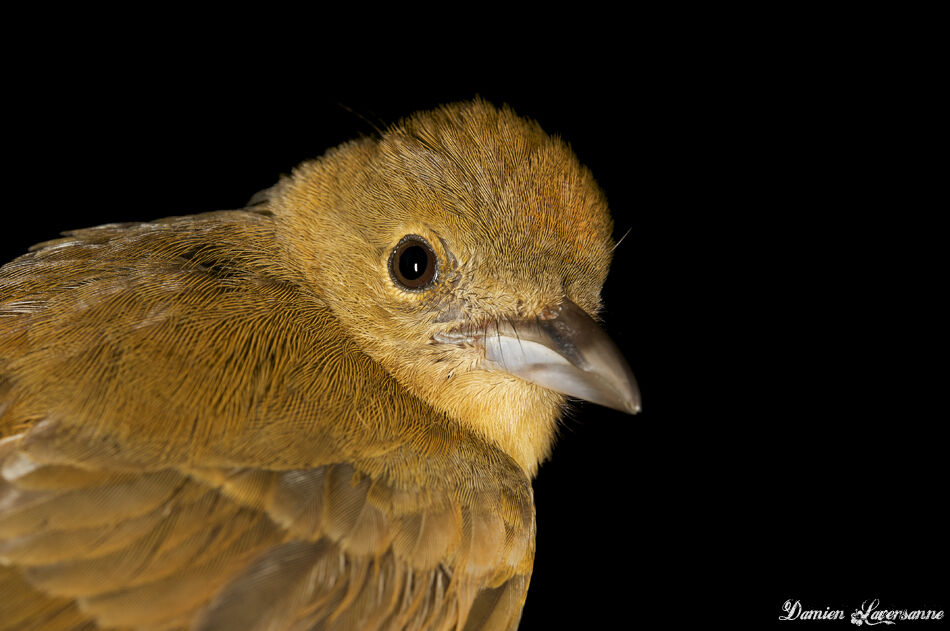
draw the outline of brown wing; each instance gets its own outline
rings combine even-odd
[[[267,215],[235,211],[147,224],[109,226],[73,233],[5,266],[0,274],[0,540],[1,629],[135,628],[140,629],[508,629],[517,626],[533,561],[534,515],[529,481],[507,456],[467,433],[405,392],[345,337],[314,291],[283,261]]]

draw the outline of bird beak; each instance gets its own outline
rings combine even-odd
[[[527,320],[501,321],[475,335],[469,334],[466,341],[481,346],[486,354],[479,367],[503,371],[555,391],[632,414],[639,412],[641,408],[640,393],[633,373],[615,344],[588,314],[573,302],[565,299],[560,306],[545,317]]]

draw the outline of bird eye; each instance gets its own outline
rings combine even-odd
[[[431,247],[423,238],[416,235],[406,235],[397,245],[390,257],[389,261],[390,273],[395,283],[403,289],[412,290],[422,290],[432,283],[436,275],[437,259],[435,254]]]

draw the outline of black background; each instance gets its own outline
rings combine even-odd
[[[290,53],[232,40],[194,50],[169,34],[139,40],[138,34],[41,40],[56,55],[15,64],[10,86],[7,199],[1,248],[5,261],[65,229],[236,207],[301,161],[420,109],[479,95],[497,104],[506,103],[568,141],[607,193],[621,242],[605,289],[606,325],[640,379],[645,411],[634,418],[583,403],[565,421],[554,454],[535,481],[538,522],[537,560],[521,628],[818,627],[819,623],[777,621],[783,601],[799,599],[807,609],[842,609],[847,617],[866,599],[881,598],[881,608],[948,608],[945,413],[937,399],[945,390],[945,312],[936,299],[945,289],[945,244],[935,222],[947,199],[930,197],[945,148],[946,103],[940,100],[937,45],[926,15],[769,15],[642,15],[629,29],[604,34],[613,46],[591,46],[562,32],[524,50],[458,59],[449,40],[407,51],[394,44],[365,61],[316,40]],[[611,18],[585,23],[594,36]]]

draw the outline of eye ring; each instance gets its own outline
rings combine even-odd
[[[410,234],[401,239],[390,254],[388,265],[390,274],[396,286],[404,290],[415,292],[422,291],[428,288],[437,279],[438,263],[435,252],[426,240],[418,235]]]

